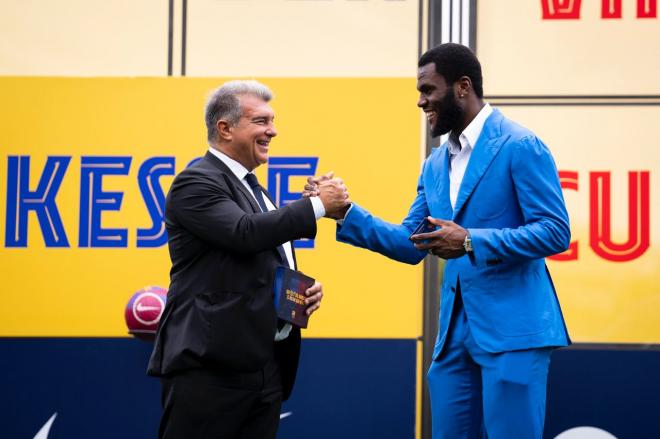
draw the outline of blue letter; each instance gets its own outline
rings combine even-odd
[[[192,166],[200,160],[203,158],[201,157],[197,157],[193,159],[186,165],[186,168],[188,168]]]
[[[299,199],[301,196],[301,192],[289,192],[289,177],[294,176],[314,176],[315,174],[318,162],[318,157],[270,157],[268,161],[268,192],[274,196],[277,206],[282,206]],[[314,240],[302,239],[294,242],[295,248],[314,248]]]
[[[160,176],[165,175],[175,175],[175,157],[152,157],[144,162],[141,166],[138,173],[138,182],[141,193],[152,221],[152,227],[149,229],[137,229],[137,247],[158,247],[167,243],[167,237],[164,220],[165,195],[159,183]]]
[[[6,226],[5,247],[27,247],[27,225],[28,212],[32,209],[36,212],[46,247],[68,247],[69,243],[55,201],[56,196],[71,158],[70,156],[49,156],[35,192],[29,191],[30,156],[8,156]]]
[[[79,240],[79,247],[127,247],[127,229],[101,229],[101,213],[105,210],[120,210],[123,193],[117,192],[103,192],[102,187],[103,175],[127,175],[130,167],[131,157],[104,157],[82,156],[81,161],[80,219]]]

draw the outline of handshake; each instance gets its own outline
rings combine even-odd
[[[326,212],[325,217],[336,219],[343,219],[351,203],[346,187],[340,178],[335,178],[333,171],[324,175],[315,177],[308,177],[302,196],[305,198],[314,196],[318,196],[322,202]]]

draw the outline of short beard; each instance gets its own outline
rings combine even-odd
[[[431,137],[437,137],[446,134],[457,127],[460,123],[463,117],[463,111],[457,102],[451,88],[449,88],[444,98],[433,107],[432,108],[436,115],[436,124],[431,127]]]

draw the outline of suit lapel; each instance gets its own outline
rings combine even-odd
[[[242,193],[244,197],[252,207],[254,213],[261,213],[262,211],[253,196],[243,184],[229,168],[219,159],[214,155],[207,151],[205,158],[224,173],[238,190]],[[287,266],[289,265],[283,248],[284,247],[280,246],[279,247],[274,249],[274,250],[281,262]],[[273,201],[268,192],[262,187],[261,188],[263,193],[272,203],[277,210],[277,206]],[[293,245],[291,246],[295,264],[295,253],[293,253]]]
[[[252,195],[247,189],[244,185],[228,167],[219,159],[214,155],[207,151],[205,157],[208,161],[221,170],[229,179],[233,184],[234,187],[241,193],[252,208],[253,213],[257,213],[261,212],[261,209]]]
[[[289,267],[289,262],[286,256],[284,249],[284,243],[278,247],[278,254],[283,264]],[[260,185],[262,192],[270,201],[277,210],[279,207],[272,198],[267,190]],[[294,270],[296,266],[297,268],[297,263],[294,248],[293,241],[290,241],[290,248],[294,264]]]
[[[438,204],[440,209],[440,212],[431,212],[432,216],[440,218],[450,218],[452,215],[452,211],[449,194],[450,192],[449,169],[449,153],[447,148],[445,145],[440,151],[438,159],[431,162],[431,172],[435,186],[434,188],[435,194],[439,194],[440,199]]]
[[[280,208],[279,207],[275,202],[269,193],[265,188],[261,187],[262,191],[262,192],[271,202],[276,209]],[[290,241],[291,251],[293,259],[294,265],[294,269],[297,269],[297,262],[294,247],[294,241]],[[280,254],[281,259],[283,258],[282,262],[286,265],[287,265],[288,267],[289,263],[284,254]],[[282,245],[282,251],[284,246],[285,245]]]
[[[279,209],[280,206],[278,206],[271,196],[269,192],[262,186],[260,184],[262,192],[270,201],[276,209]]]
[[[510,136],[501,136],[501,124],[503,117],[497,109],[494,109],[493,113],[489,116],[484,125],[482,132],[477,141],[471,154],[464,176],[462,180],[454,209],[452,218],[455,219],[469,198],[477,184],[484,174],[499,151],[501,147]]]

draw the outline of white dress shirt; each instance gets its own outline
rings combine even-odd
[[[485,122],[494,110],[487,102],[477,115],[459,136],[460,145],[457,145],[450,134],[448,141],[448,151],[450,155],[450,201],[453,209],[456,203],[458,194],[473,148],[477,141],[483,129]],[[337,220],[338,225],[343,225],[344,220],[352,208],[352,204],[343,218]]]
[[[245,178],[249,171],[240,163],[210,146],[209,151],[226,165],[244,186],[253,197],[256,203],[256,198],[252,189]],[[322,218],[325,214],[325,209],[321,200],[317,197],[311,197],[311,200],[316,220]],[[288,264],[291,269],[295,270],[295,266],[291,242],[286,242],[282,244],[287,260]],[[291,329],[291,325],[287,323],[275,336],[275,340],[279,341],[284,339],[288,336]],[[264,193],[263,199],[269,211],[277,209]]]
[[[448,140],[448,151],[450,155],[450,171],[449,175],[450,183],[450,202],[453,209],[456,203],[459,191],[470,157],[474,147],[483,129],[484,123],[493,111],[492,107],[487,102],[477,115],[458,137],[459,144],[457,144],[455,136],[451,133]]]

